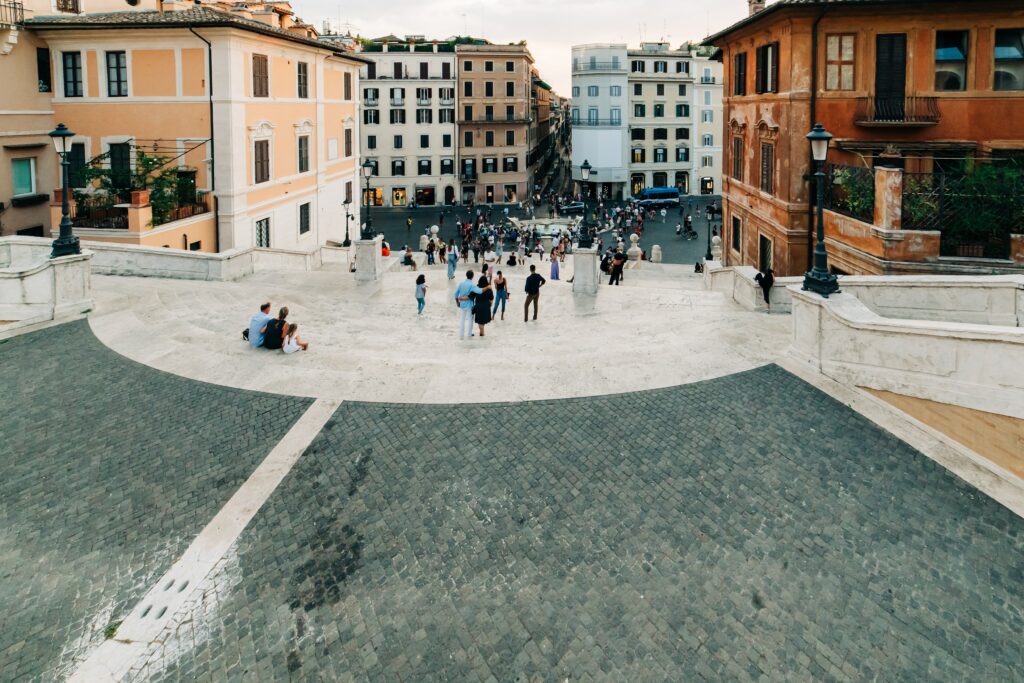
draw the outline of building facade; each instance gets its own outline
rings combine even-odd
[[[454,44],[408,40],[399,42],[369,43],[359,54],[370,62],[362,71],[362,146],[365,158],[376,166],[372,188],[367,199],[377,206],[403,207],[415,203],[420,206],[455,203],[458,199],[458,178],[456,172],[456,68]]]
[[[570,105],[571,145],[571,178],[578,183],[582,182],[579,168],[586,160],[591,166],[590,182],[599,196],[621,201],[629,196],[629,111],[627,46],[623,44],[587,44],[572,47],[572,96]]]
[[[940,0],[927,4],[905,0],[880,0],[869,5],[828,0],[781,0],[769,6],[753,1],[749,17],[707,39],[706,44],[717,46],[728,73],[724,109],[725,159],[723,241],[725,263],[772,267],[778,275],[800,275],[810,267],[811,248],[810,151],[805,135],[817,121],[834,135],[828,161],[869,173],[877,166],[897,167],[910,174],[924,174],[1019,155],[1024,148],[1024,127],[1010,123],[1024,120],[1024,8],[1017,2],[996,0],[962,3]],[[937,258],[913,263],[915,244],[929,238],[926,234],[899,233],[910,214],[885,226],[885,239],[869,234],[854,236],[850,230],[832,232],[827,241],[832,268],[845,273],[938,272],[972,265]]]
[[[532,74],[533,58],[525,45],[459,44],[456,48],[458,75],[457,99],[458,151],[458,164],[462,203],[513,203],[526,200],[533,191],[534,183],[529,164],[531,148],[530,131],[532,120]]]

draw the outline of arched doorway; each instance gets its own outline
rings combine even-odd
[[[455,203],[455,190],[453,186],[450,185],[445,187],[444,194],[444,203],[447,205],[451,205]]]

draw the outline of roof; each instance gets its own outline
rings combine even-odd
[[[151,28],[178,28],[221,27],[234,28],[270,36],[332,52],[337,55],[356,62],[365,63],[370,61],[327,43],[316,39],[302,37],[292,32],[232,14],[203,7],[197,7],[186,10],[164,12],[158,11],[132,11],[75,15],[39,16],[24,21],[26,27],[35,29],[62,30],[74,29],[87,30],[118,28],[146,29]]]
[[[779,11],[789,8],[817,7],[822,8],[849,6],[892,5],[921,5],[934,4],[935,0],[778,0],[764,9],[737,22],[723,30],[709,36],[702,41],[701,45],[712,46],[720,39],[742,28],[755,23]]]

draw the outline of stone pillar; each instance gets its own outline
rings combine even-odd
[[[874,225],[887,229],[896,230],[901,228],[903,182],[903,173],[901,169],[881,167],[875,167],[875,184]]]
[[[653,245],[651,252],[651,259],[650,259],[652,263],[658,263],[662,262],[662,249],[660,245]]]
[[[714,235],[711,241],[711,250],[713,261],[720,262],[722,255],[722,240],[720,236]]]
[[[627,260],[639,263],[642,252],[641,248],[638,246],[639,236],[634,233],[629,236],[629,238],[631,245],[627,251]]]
[[[1024,265],[1024,234],[1011,234],[1010,238],[1011,242],[1010,259],[1018,264]]]
[[[59,227],[62,220],[62,189],[58,188],[53,191],[53,198],[50,204],[51,230],[53,234],[59,233]],[[75,201],[73,191],[69,189],[69,211],[71,216],[75,216]]]
[[[593,295],[597,293],[600,277],[599,265],[600,255],[596,247],[590,248],[576,248],[573,253],[574,268],[573,283],[573,293]]]
[[[383,265],[381,252],[383,239],[383,235],[378,235],[372,239],[368,240],[359,239],[354,241],[355,249],[355,281],[360,282],[370,282],[380,280],[383,276]]]
[[[426,234],[422,234],[419,238],[419,251],[425,251],[429,242],[429,238]]]
[[[129,232],[141,232],[152,228],[152,207],[150,203],[150,193],[146,190],[136,190],[131,192],[130,204],[127,208],[128,228]]]

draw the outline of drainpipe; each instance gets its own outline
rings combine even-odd
[[[219,235],[219,202],[216,192],[214,126],[213,86],[212,69],[212,43],[194,31],[193,27],[189,26],[188,30],[207,45],[207,78],[209,97],[209,128],[210,150],[210,164],[209,169],[211,193],[213,200],[213,209],[215,225],[214,239],[216,252],[220,252]]]
[[[818,27],[820,22],[828,12],[828,9],[823,9],[812,24],[812,39],[811,48],[812,54],[811,77],[810,108],[810,122],[812,126],[817,122],[816,107],[816,101],[818,86]],[[809,192],[808,211],[807,254],[807,271],[811,270],[813,266],[813,257],[815,237],[815,208],[811,202]],[[813,171],[815,163],[809,149],[808,154],[809,169]],[[807,177],[812,178],[810,172]]]

